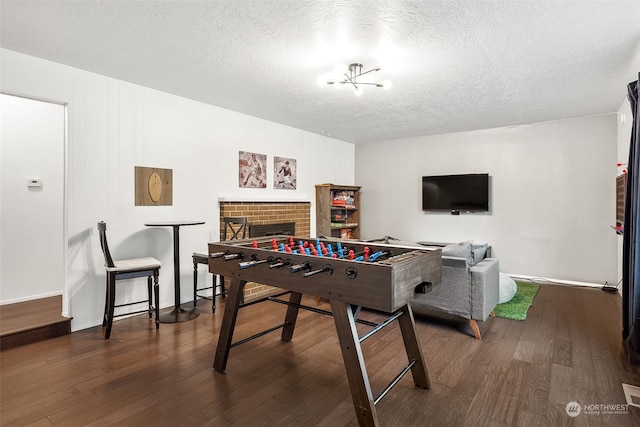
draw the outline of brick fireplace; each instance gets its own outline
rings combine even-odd
[[[252,226],[273,226],[271,227],[254,227],[254,229],[261,228],[261,233],[278,232],[286,225],[288,230],[288,223],[294,223],[294,236],[310,237],[310,216],[311,202],[289,202],[239,201],[221,201],[219,202],[220,212],[220,239],[223,235],[224,227],[223,218],[227,216],[236,217],[248,217],[248,237]],[[273,291],[273,287],[251,282],[246,284],[244,294],[246,298],[251,299],[265,295]]]

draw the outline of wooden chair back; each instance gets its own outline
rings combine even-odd
[[[105,259],[105,266],[113,268],[115,266],[109,250],[106,234],[106,223],[102,221],[97,223],[101,248]]]
[[[224,217],[223,219],[224,223],[223,238],[222,240],[227,240],[242,239],[246,238],[247,230],[247,217]]]

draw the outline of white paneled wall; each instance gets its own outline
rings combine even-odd
[[[181,219],[207,221],[204,226],[185,227],[181,231],[181,261],[182,301],[191,299],[192,267],[190,254],[195,250],[206,250],[207,243],[218,239],[218,197],[251,200],[303,200],[315,203],[315,184],[329,182],[354,185],[355,147],[351,144],[226,110],[213,106],[11,51],[2,48],[0,52],[0,88],[2,92],[68,104],[67,227],[68,254],[66,263],[65,310],[73,318],[72,329],[77,330],[100,324],[104,301],[104,268],[96,231],[96,221],[106,220],[111,248],[115,257],[154,256],[161,260],[161,307],[171,306],[173,299],[173,278],[171,230],[144,227],[145,222]],[[298,175],[298,190],[244,189],[238,187],[238,150],[267,154],[269,188],[273,178],[272,164],[274,155],[297,159]],[[173,168],[173,205],[161,207],[134,207],[134,166]],[[126,288],[123,293],[129,298],[144,293],[140,290]]]
[[[457,242],[467,240],[490,243],[493,247],[493,254],[500,259],[500,271],[520,275],[604,284],[616,282],[617,272],[616,234],[610,227],[615,222],[616,131],[615,114],[602,116],[579,118],[503,128],[414,138],[362,145],[356,147],[356,183],[363,186],[362,207],[363,238],[370,239],[388,235],[405,240],[441,242]],[[490,212],[453,216],[447,213],[426,213],[421,210],[421,176],[458,173],[490,173]],[[387,159],[384,167],[379,166],[378,159]]]

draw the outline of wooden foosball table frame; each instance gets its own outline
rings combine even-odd
[[[424,293],[440,282],[441,249],[418,249],[392,245],[376,244],[321,238],[322,245],[343,245],[358,254],[382,254],[375,260],[363,259],[359,261],[343,258],[290,253],[281,250],[283,242],[301,242],[309,239],[289,236],[272,236],[260,238],[209,243],[209,271],[230,278],[230,286],[213,365],[216,372],[225,372],[230,351],[233,347],[282,328],[281,339],[288,342],[292,339],[299,309],[306,309],[333,316],[358,422],[362,426],[379,426],[375,405],[396,385],[405,374],[411,371],[415,385],[426,389],[430,388],[430,380],[415,328],[415,322],[409,301],[416,292]],[[376,397],[372,392],[360,343],[394,322],[398,320],[408,363]],[[239,309],[263,301],[273,301],[288,305],[283,323],[236,342],[232,342],[237,317]],[[243,304],[243,291],[247,282],[256,282],[284,289],[279,294]],[[386,320],[378,324],[358,319],[358,315],[362,306],[389,314]],[[301,305],[302,294],[311,295],[329,300],[332,312]],[[356,323],[365,323],[373,328],[362,336],[358,336]],[[288,301],[277,298],[289,294]]]

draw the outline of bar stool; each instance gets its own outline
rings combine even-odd
[[[204,264],[208,267],[208,254],[194,252],[192,256],[194,268],[193,278],[194,294],[194,299],[193,303],[195,308],[197,303],[197,298],[205,299],[212,301],[212,313],[215,313],[216,305],[216,297],[219,296],[225,298],[226,294],[224,288],[224,284],[223,280],[217,281],[217,275],[212,272],[212,286],[202,288],[198,288],[198,264]],[[211,296],[199,293],[199,291],[209,290],[210,289],[214,289]]]
[[[216,281],[217,276],[214,272],[212,275],[212,286],[202,288],[198,288],[197,282],[198,280],[198,264],[204,264],[208,267],[208,254],[196,252],[194,252],[192,256],[194,268],[193,278],[194,294],[194,299],[193,303],[195,308],[197,303],[197,299],[200,298],[212,301],[212,313],[215,313],[216,296],[220,296],[225,299],[226,294],[224,276],[220,276]],[[246,238],[247,231],[247,217],[223,217],[224,226],[223,231],[223,236],[222,240],[232,240],[242,238]],[[210,296],[197,293],[209,289],[213,289],[212,295]]]
[[[152,314],[155,310],[155,325],[157,330],[159,327],[159,271],[161,267],[161,263],[157,259],[150,257],[120,260],[113,260],[108,245],[106,233],[106,223],[102,221],[97,223],[101,248],[105,259],[106,277],[106,296],[102,327],[106,328],[104,334],[105,339],[109,339],[111,334],[113,319],[117,317],[147,312],[151,320]],[[148,298],[144,300],[115,305],[116,284],[118,280],[129,279],[140,277],[147,277],[147,284]],[[148,308],[140,310],[118,314],[114,314],[114,309],[118,307],[136,305],[142,303],[148,303]],[[155,298],[155,308],[153,304]]]

